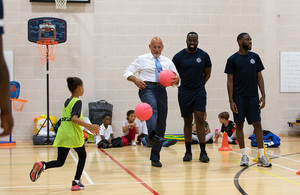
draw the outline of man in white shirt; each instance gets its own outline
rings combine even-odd
[[[176,85],[179,83],[179,79],[177,71],[175,66],[172,61],[168,58],[161,55],[164,46],[162,40],[158,37],[154,37],[151,41],[149,45],[150,53],[138,56],[124,72],[124,77],[128,80],[134,83],[139,89],[139,96],[142,102],[148,103],[152,107],[153,113],[150,119],[146,121],[147,124],[149,143],[153,144],[151,152],[150,159],[152,162],[152,166],[157,167],[161,167],[162,165],[160,161],[160,152],[163,142],[167,140],[163,138],[165,133],[167,113],[168,109],[167,94],[165,87],[159,84],[158,79],[158,74],[163,70],[168,69],[172,71],[177,75],[173,78],[172,85]],[[139,73],[140,79],[134,76],[135,73]]]

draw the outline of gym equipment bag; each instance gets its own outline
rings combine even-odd
[[[88,103],[89,109],[89,118],[92,124],[96,124],[101,125],[104,114],[108,113],[112,120],[112,117],[113,105],[109,103],[104,100],[99,100],[101,101],[93,102]]]

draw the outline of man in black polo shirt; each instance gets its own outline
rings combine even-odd
[[[184,132],[186,152],[183,158],[183,161],[191,161],[192,159],[191,143],[192,135],[192,130],[193,114],[194,114],[197,130],[197,134],[199,139],[201,152],[199,160],[203,162],[208,162],[209,160],[205,148],[205,136],[204,117],[206,110],[206,95],[205,84],[208,80],[210,76],[211,72],[211,68],[212,64],[209,56],[206,52],[198,48],[198,34],[195,32],[189,32],[186,39],[187,47],[179,52],[173,57],[173,61],[176,67],[181,79],[181,84],[178,89],[178,98],[181,114],[184,120]]]
[[[263,140],[263,136],[261,124],[260,110],[265,107],[265,94],[264,83],[261,71],[265,68],[264,67],[260,58],[256,53],[248,51],[252,49],[252,39],[248,33],[240,33],[237,38],[239,49],[240,50],[228,58],[225,70],[227,77],[227,85],[230,107],[234,116],[234,121],[236,124],[236,130],[237,140],[242,153],[242,157],[240,166],[248,166],[249,162],[245,149],[243,127],[245,117],[249,124],[253,125],[258,146],[259,156],[257,166],[269,167],[273,166],[264,155]],[[258,90],[258,86],[261,93],[261,97],[259,100]]]

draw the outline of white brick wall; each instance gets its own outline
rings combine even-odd
[[[25,105],[22,113],[14,113],[15,122],[14,135],[14,140],[22,140],[31,139],[34,129],[34,118],[46,113],[46,69],[44,65],[40,65],[39,52],[37,46],[27,40],[27,21],[32,18],[45,16],[62,18],[67,21],[68,29],[68,39],[66,43],[58,45],[55,63],[50,60],[50,114],[59,117],[62,105],[66,98],[70,96],[66,84],[66,76],[78,76],[83,79],[85,86],[85,93],[82,98],[84,105],[84,115],[88,117],[88,102],[105,99],[114,105],[113,118],[113,126],[115,134],[121,135],[121,125],[129,109],[133,109],[140,102],[137,93],[137,87],[123,78],[123,70],[139,55],[149,52],[148,45],[152,37],[158,36],[163,39],[165,46],[163,54],[170,58],[180,50],[186,47],[185,40],[186,34],[190,31],[197,31],[200,39],[199,47],[208,52],[211,58],[213,65],[212,75],[207,85],[208,101],[207,107],[208,121],[212,130],[220,127],[217,116],[222,110],[230,111],[228,102],[226,86],[226,76],[223,72],[227,58],[238,50],[236,36],[241,32],[247,32],[253,37],[253,51],[260,55],[266,68],[263,72],[267,96],[267,107],[262,111],[263,128],[279,134],[291,134],[300,130],[296,128],[291,129],[285,122],[294,120],[300,114],[299,93],[279,93],[279,80],[279,51],[300,51],[297,41],[300,33],[299,15],[300,1],[294,0],[287,2],[283,0],[254,0],[250,1],[236,0],[227,1],[219,0],[206,1],[202,0],[195,1],[191,0],[184,1],[174,0],[125,0],[92,0],[90,4],[68,4],[66,10],[56,10],[54,3],[31,3],[27,0],[4,0],[5,14],[4,50],[14,50],[14,62],[15,80],[20,82],[22,91],[20,98],[30,100]],[[167,123],[167,133],[182,133],[182,121],[177,100],[177,88],[168,88],[169,104],[169,111]],[[246,134],[251,134],[252,127],[245,124]]]

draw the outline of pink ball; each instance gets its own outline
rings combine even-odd
[[[135,114],[138,119],[142,121],[145,121],[151,118],[153,112],[152,108],[149,104],[145,103],[141,103],[137,105],[135,109]]]
[[[159,77],[159,83],[164,86],[166,87],[171,86],[171,81],[175,80],[171,78],[176,76],[173,71],[166,69],[168,70],[164,70],[160,72]]]

